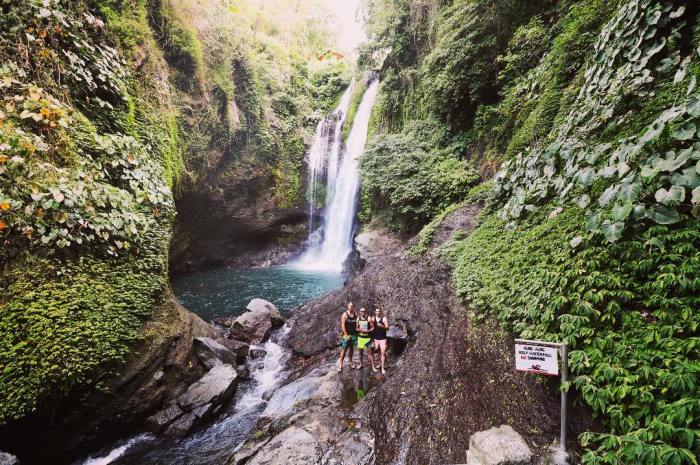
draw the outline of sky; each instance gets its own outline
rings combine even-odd
[[[342,28],[339,35],[339,45],[343,52],[351,52],[353,49],[366,40],[366,38],[361,21],[361,15],[356,14],[358,8],[363,0],[325,0],[328,7],[338,18]]]

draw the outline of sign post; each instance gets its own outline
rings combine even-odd
[[[561,384],[567,383],[568,377],[568,347],[567,343],[555,343],[543,341],[515,339],[515,348],[516,370],[525,372],[555,376],[559,376],[559,364],[557,358],[559,352],[561,355]],[[561,393],[561,414],[560,437],[560,447],[562,451],[566,453],[567,398],[567,393],[562,388]]]

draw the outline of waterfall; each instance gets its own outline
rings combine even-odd
[[[318,123],[308,157],[307,161],[309,172],[308,192],[307,197],[309,201],[309,232],[315,231],[316,227],[315,220],[315,214],[318,200],[317,195],[318,186],[325,176],[329,186],[331,178],[334,182],[337,172],[337,168],[341,142],[341,129],[346,117],[354,85],[350,85],[343,94],[337,108],[329,115]],[[326,190],[326,203],[328,200],[331,192]]]
[[[302,257],[293,266],[300,269],[309,270],[340,272],[344,261],[352,249],[352,235],[357,203],[357,198],[360,182],[358,160],[362,153],[366,142],[370,115],[377,93],[378,81],[374,80],[365,91],[356,113],[344,152],[340,138],[345,111],[336,121],[331,146],[325,146],[325,155],[320,153],[324,130],[323,125],[319,125],[309,156],[310,185],[315,189],[322,163],[326,163],[326,206],[322,226],[317,230],[310,233],[309,247]],[[338,109],[348,105],[352,90],[348,88]],[[315,145],[319,138],[319,146]]]

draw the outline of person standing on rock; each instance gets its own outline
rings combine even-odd
[[[354,352],[354,348],[357,344],[357,314],[354,309],[354,305],[351,301],[348,305],[346,310],[341,317],[340,326],[342,334],[341,337],[341,352],[339,362],[337,367],[338,371],[342,371],[344,360],[347,352],[349,354],[350,368],[355,368],[355,367],[352,361]]]
[[[389,327],[388,319],[383,314],[382,310],[377,306],[375,309],[375,315],[372,320],[374,327],[373,342],[374,352],[378,351],[380,354],[380,359],[381,373],[385,375],[385,364],[387,341],[387,331]]]
[[[367,355],[371,362],[372,371],[377,372],[377,368],[375,366],[373,354],[371,347],[372,340],[372,336],[374,332],[374,322],[368,317],[366,309],[364,307],[360,309],[359,316],[357,320],[357,324],[359,359],[359,364],[356,368],[361,369],[363,365],[363,360],[362,360],[364,349],[367,348]]]

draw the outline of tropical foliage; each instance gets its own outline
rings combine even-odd
[[[100,370],[108,370],[127,355],[131,343],[139,336],[141,324],[162,297],[166,285],[167,249],[174,208],[170,186],[176,181],[181,164],[172,130],[173,114],[169,106],[170,93],[151,74],[136,80],[122,53],[111,45],[104,21],[83,7],[49,1],[5,5],[1,19],[0,54],[4,63],[0,70],[0,231],[3,278],[0,282],[0,423],[25,416],[47,403],[93,383]]]
[[[700,29],[697,8],[689,3],[646,0],[603,1],[500,2],[497,10],[478,1],[431,2],[374,0],[369,8],[384,12],[371,19],[373,44],[365,48],[365,57],[378,57],[383,75],[374,122],[374,134],[362,164],[380,170],[372,161],[391,139],[396,160],[413,153],[416,167],[434,151],[412,149],[425,140],[437,147],[444,146],[423,136],[408,143],[403,140],[414,125],[427,120],[440,120],[449,140],[459,141],[459,154],[486,177],[497,172],[478,228],[467,237],[458,238],[444,253],[453,265],[455,290],[474,310],[473,318],[496,318],[517,336],[567,341],[574,348],[569,363],[575,378],[567,387],[609,426],[604,434],[585,433],[579,439],[585,448],[584,464],[697,464],[700,444],[696,426],[700,415],[697,302],[699,277],[700,149],[698,80],[700,76]],[[438,224],[469,197],[463,192],[452,199],[453,205],[425,211],[419,222],[426,225],[411,252],[419,254],[427,250]],[[407,195],[376,203],[366,189],[363,201],[373,206],[373,216],[410,209],[420,210]],[[365,183],[380,186],[371,173],[365,173]],[[436,195],[419,201],[430,207]]]
[[[362,159],[363,189],[369,202],[370,211],[385,213],[390,225],[403,231],[415,231],[442,210],[466,195],[479,176],[468,163],[460,158],[462,148],[459,142],[450,139],[443,126],[433,121],[417,121],[407,125],[401,133],[375,136],[368,145]]]

